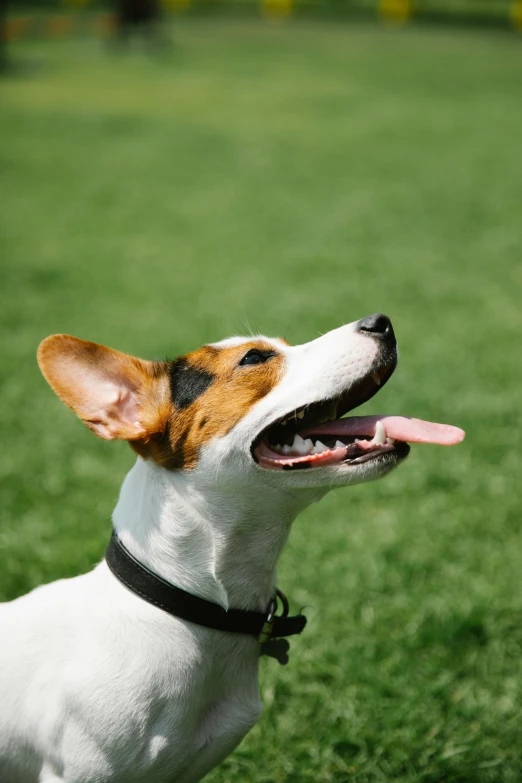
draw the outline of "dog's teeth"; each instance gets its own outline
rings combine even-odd
[[[303,420],[305,413],[302,409],[301,411],[297,412],[296,417]]]
[[[291,448],[292,453],[300,455],[306,455],[312,453],[314,445],[311,439],[304,440],[300,435],[296,434],[293,442]]]
[[[296,434],[293,442],[291,448],[292,452],[301,455],[307,454],[308,449],[303,438],[298,434]]]
[[[288,445],[284,445],[282,448],[282,452],[280,452],[284,455],[289,455],[292,451],[292,447]]]
[[[385,445],[386,441],[386,433],[384,425],[381,420],[376,424],[375,431],[375,435],[372,442],[378,445]]]
[[[379,386],[381,385],[381,380],[379,376],[376,372],[372,372],[371,376],[375,383]]]
[[[387,437],[386,440],[386,444],[389,445],[394,445],[395,443],[395,439],[393,438]]]
[[[282,453],[282,449],[281,445],[277,444],[272,446],[272,450],[278,453]]]
[[[345,448],[345,444],[340,441],[341,440],[336,440],[335,444],[335,448]]]
[[[304,439],[300,435],[296,434],[294,437],[294,441],[291,445],[292,452],[297,453],[304,453]]]
[[[314,448],[311,453],[319,454],[325,451],[329,451],[328,447],[324,445],[321,441],[317,440]]]

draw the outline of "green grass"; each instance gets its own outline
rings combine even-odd
[[[21,44],[12,49],[20,68],[1,84],[0,154],[2,158],[1,415],[0,596],[9,600],[43,581],[82,572],[102,556],[120,483],[133,458],[126,445],[99,442],[56,399],[39,374],[35,360],[37,342],[50,333],[64,331],[151,358],[177,354],[248,327],[298,342],[377,310],[393,318],[402,352],[395,378],[365,410],[418,416],[464,426],[469,436],[459,448],[416,447],[404,467],[381,483],[337,491],[298,519],[280,568],[280,583],[295,607],[308,606],[309,628],[293,645],[289,667],[262,660],[263,719],[238,749],[209,779],[212,783],[343,783],[519,783],[522,779],[522,576],[520,362],[522,294],[522,61],[518,39],[498,36],[301,24],[285,27],[194,20],[177,24],[173,52],[158,58],[105,52],[97,42]]]

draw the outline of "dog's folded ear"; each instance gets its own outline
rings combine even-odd
[[[52,388],[65,404],[69,406],[95,434],[104,439],[118,439],[130,441],[147,441],[164,430],[169,413],[169,385],[167,363],[145,361],[95,343],[89,342],[67,335],[51,335],[40,344],[37,356],[41,371]]]

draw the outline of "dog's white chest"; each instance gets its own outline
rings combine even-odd
[[[261,704],[257,698],[249,702],[238,692],[237,697],[228,699],[213,705],[205,705],[206,712],[201,714],[200,720],[184,733],[184,739],[180,738],[181,742],[176,742],[177,748],[173,748],[172,744],[161,732],[150,739],[148,750],[151,759],[155,758],[143,780],[149,780],[148,774],[153,773],[151,779],[160,783],[191,783],[198,780],[219,763],[233,750],[257,721],[261,710]]]
[[[194,720],[188,719],[180,731],[179,716],[176,711],[167,710],[164,716],[151,725],[148,739],[143,744],[138,762],[127,766],[122,758],[118,765],[120,770],[127,768],[115,778],[108,778],[108,783],[147,783],[152,780],[156,783],[191,783],[199,780],[230,753],[258,720],[261,705],[257,699],[248,703],[238,691],[237,696],[210,706],[202,699],[199,716]],[[131,755],[135,749],[128,743],[127,750]],[[78,780],[86,778],[79,776]]]

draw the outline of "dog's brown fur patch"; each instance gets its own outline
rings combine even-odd
[[[277,352],[265,363],[252,366],[239,366],[240,359],[250,350],[274,351],[273,345],[259,340],[250,340],[238,346],[224,347],[205,346],[181,358],[185,366],[212,378],[207,387],[195,400],[185,407],[181,408],[172,403],[165,434],[161,439],[155,438],[147,443],[132,443],[135,450],[143,456],[149,456],[163,466],[173,469],[189,469],[195,467],[201,447],[212,438],[226,435],[248,412],[252,406],[273,389],[281,379],[284,357]]]

